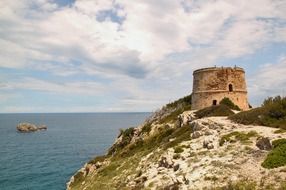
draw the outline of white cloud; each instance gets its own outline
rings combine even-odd
[[[286,74],[285,76],[286,70],[286,58],[285,56],[281,56],[277,62],[278,63],[267,64],[260,67],[255,76],[250,77],[249,82],[249,92],[251,99],[253,99],[255,104],[258,105],[267,97],[270,96],[274,96],[279,95],[286,96]]]
[[[268,42],[269,42],[271,33],[269,32],[269,28],[266,23],[260,21],[254,20],[248,20],[246,21],[241,21],[233,24],[232,28],[227,29],[222,38],[222,40],[217,43],[215,47],[221,49],[225,57],[237,57],[253,53],[258,49],[262,47]]]
[[[75,2],[73,6],[57,9],[56,5],[48,1],[37,1],[17,3],[4,6],[11,11],[2,16],[7,21],[14,20],[17,27],[12,30],[10,26],[4,28],[2,34],[13,43],[19,45],[18,49],[27,55],[26,59],[23,55],[14,56],[22,60],[31,59],[42,60],[55,60],[62,59],[69,60],[70,58],[87,59],[97,65],[109,63],[111,58],[123,58],[128,61],[128,52],[137,52],[137,61],[133,63],[145,68],[147,62],[153,66],[164,60],[166,55],[176,52],[188,51],[192,54],[193,48],[188,44],[208,44],[214,47],[208,51],[226,56],[238,56],[253,52],[269,41],[269,34],[274,26],[268,23],[272,21],[257,21],[256,18],[284,18],[282,2],[268,0],[251,2],[245,1],[234,2],[222,1],[210,1],[205,3],[201,1],[190,3],[190,11],[185,11],[180,1],[145,1],[141,2],[119,1],[100,1],[83,0]],[[96,16],[101,11],[107,10],[118,11],[122,15],[126,15],[122,25],[107,19],[102,22],[97,20]],[[46,13],[45,17],[41,16],[41,7],[50,7],[54,7],[53,11]],[[283,31],[284,27],[280,27],[276,35],[284,36]],[[30,18],[21,17],[27,15],[39,11]],[[33,5],[37,5],[38,9],[32,9]],[[11,14],[19,11],[19,15]],[[111,64],[117,64],[113,60]]]
[[[20,81],[14,82],[15,81],[7,82],[2,89],[11,90],[15,90],[19,89],[23,90],[32,90],[43,91],[60,94],[79,94],[88,96],[95,95],[102,95],[105,91],[106,93],[106,88],[101,84],[94,82],[84,81],[86,82],[70,82],[66,83],[62,82],[52,82],[31,78],[24,78]]]
[[[100,91],[120,99],[114,109],[119,110],[127,106],[131,108],[142,105],[146,110],[167,102],[191,91],[193,69],[206,66],[215,65],[219,59],[227,59],[241,57],[252,54],[269,44],[278,42],[285,43],[286,2],[278,0],[227,1],[223,0],[199,1],[148,0],[144,1],[112,0],[103,1],[95,0],[78,0],[70,6],[60,7],[53,1],[47,0],[1,0],[0,5],[0,67],[15,68],[24,70],[47,71],[52,75],[56,75],[64,77],[81,75],[94,76],[110,81],[107,85],[99,81],[58,83],[47,79],[24,78],[12,80],[8,83],[13,90],[24,89],[62,93],[97,95]],[[260,88],[255,88],[253,84],[252,93],[256,93]],[[278,66],[283,70],[285,64],[279,63]],[[267,73],[262,68],[260,73]],[[280,81],[276,77],[272,80]],[[252,80],[254,84],[260,84]]]

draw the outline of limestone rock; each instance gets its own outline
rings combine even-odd
[[[269,139],[266,137],[261,137],[263,138],[258,139],[256,143],[256,146],[261,150],[271,150],[272,148],[272,146]]]
[[[213,133],[209,130],[205,132],[204,135],[209,136],[209,135],[213,135]]]
[[[172,168],[174,163],[170,160],[165,157],[161,157],[161,160],[159,162],[159,167],[170,168]]]
[[[193,131],[198,131],[202,130],[205,126],[197,121],[196,120],[190,123],[190,124],[192,128]]]
[[[198,131],[194,131],[196,132],[192,133],[191,138],[194,139],[199,138],[202,134]]]
[[[180,167],[180,166],[181,165],[177,164],[176,165],[175,164],[173,168],[174,170],[175,173]]]
[[[178,121],[179,119],[180,125],[181,127],[187,125],[189,125],[190,122],[196,119],[194,112],[195,111],[186,111],[184,112],[178,116]]]
[[[44,125],[37,126],[33,124],[29,123],[19,123],[17,126],[17,131],[24,133],[33,132],[41,130],[47,130],[47,127]]]
[[[207,139],[206,138],[203,142],[203,148],[212,149],[214,148],[214,146],[211,140]]]
[[[210,144],[207,144],[207,149],[214,149],[214,145],[212,143],[208,143]]]
[[[215,130],[219,128],[220,127],[216,124],[212,123],[209,125],[209,129],[214,129]]]

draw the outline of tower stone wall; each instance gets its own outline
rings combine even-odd
[[[240,109],[245,110],[249,109],[249,106],[247,98],[247,94],[245,77],[245,73],[243,69],[239,67],[209,67],[211,68],[206,68],[195,70],[193,73],[193,82],[192,105],[192,109],[196,110],[211,106],[212,105],[217,105],[225,97],[229,98],[233,103],[240,107]]]

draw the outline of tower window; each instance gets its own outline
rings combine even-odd
[[[217,105],[217,100],[213,100],[213,105]]]
[[[231,84],[229,84],[229,91],[232,92],[233,90],[233,85]]]

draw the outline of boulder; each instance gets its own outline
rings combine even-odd
[[[198,131],[196,131],[192,133],[191,138],[194,139],[199,138],[202,134]]]
[[[186,111],[184,112],[178,116],[178,119],[181,127],[184,126],[189,125],[190,122],[196,119],[194,112],[195,111]]]
[[[212,143],[208,143],[210,144],[207,144],[207,149],[214,149],[214,145]]]
[[[205,128],[205,126],[197,121],[196,120],[190,123],[190,124],[192,128],[193,131],[199,131]]]
[[[47,127],[44,125],[37,126],[33,124],[29,123],[19,123],[17,126],[17,131],[24,133],[33,132],[41,130],[47,130]]]
[[[173,169],[175,173],[180,167],[180,166],[181,165],[178,164],[174,165]]]
[[[214,148],[213,141],[209,139],[205,139],[203,142],[203,148],[212,149]]]
[[[263,138],[259,138],[256,143],[256,146],[261,150],[271,150],[272,148],[272,146],[269,139],[266,137],[261,137]]]
[[[220,127],[216,124],[212,123],[209,125],[209,129],[211,129],[215,130],[219,128]]]
[[[213,134],[210,130],[206,130],[208,131],[205,131],[204,135],[209,136],[209,135],[213,135]]]
[[[165,157],[161,157],[161,158],[158,165],[160,167],[168,168],[172,168],[174,163],[170,160]]]

